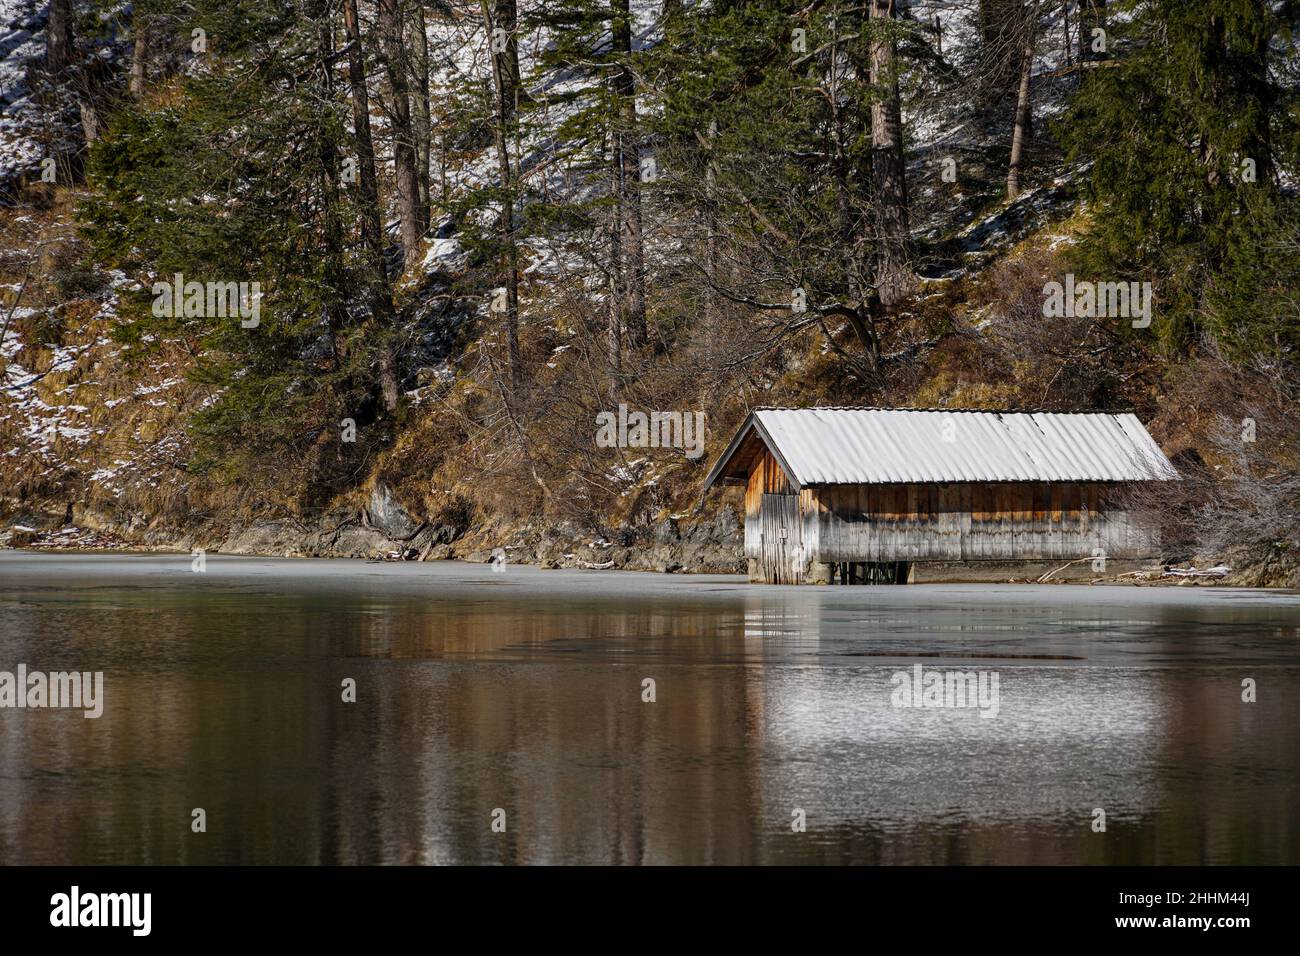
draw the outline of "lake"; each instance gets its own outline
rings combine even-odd
[[[88,555],[0,552],[0,672],[103,672],[103,716],[90,720],[75,708],[0,708],[0,862],[32,864],[578,863],[583,864],[1300,863],[1300,595],[1252,590],[1064,585],[947,585],[801,588],[751,585],[736,577],[541,570],[522,566],[259,559],[209,555],[197,574],[188,555]],[[206,832],[193,832],[194,810],[202,809]]]

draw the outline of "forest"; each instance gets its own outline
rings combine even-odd
[[[305,553],[474,558],[501,546],[516,560],[573,566],[735,570],[736,500],[701,496],[702,476],[751,408],[813,405],[1136,412],[1183,475],[1133,504],[1160,516],[1168,561],[1226,562],[1240,583],[1300,585],[1300,195],[1300,4],[1286,0],[253,0],[0,0],[0,518],[47,538],[65,527],[92,530],[106,541]],[[704,424],[703,451],[600,439],[601,427],[630,410]]]

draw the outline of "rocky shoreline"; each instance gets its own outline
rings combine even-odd
[[[38,551],[149,551],[190,553],[195,550],[244,556],[359,559],[401,561],[457,560],[475,563],[502,561],[550,568],[653,571],[663,573],[746,573],[743,524],[730,506],[694,520],[668,518],[652,525],[619,528],[603,534],[562,521],[550,526],[512,526],[492,521],[463,528],[411,515],[382,484],[373,489],[364,507],[327,513],[312,522],[286,517],[242,521],[207,518],[182,527],[163,521],[119,520],[99,512],[68,506],[64,512],[8,504],[0,514],[0,549],[20,548]],[[1162,567],[1108,574],[1064,574],[1038,583],[1099,582],[1151,586],[1222,586],[1300,589],[1300,556],[1277,547],[1268,553],[1245,552],[1228,556],[1199,556]]]
[[[120,521],[104,514],[71,507],[63,514],[33,508],[12,508],[0,523],[0,548],[71,550],[205,552],[257,556],[405,560],[459,560],[483,564],[504,553],[505,561],[554,568],[626,569],[676,573],[744,573],[743,528],[732,509],[723,507],[714,517],[689,522],[671,518],[656,523],[599,534],[567,521],[543,528],[531,525],[512,527],[490,522],[465,528],[412,516],[383,485],[375,487],[365,507],[328,513],[311,522],[290,518],[268,518],[245,521],[206,519],[181,527],[166,522]]]

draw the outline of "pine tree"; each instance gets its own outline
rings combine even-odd
[[[619,369],[625,347],[640,348],[647,340],[647,273],[644,232],[644,192],[642,184],[641,155],[644,136],[637,105],[636,78],[640,53],[634,49],[632,9],[626,0],[559,0],[541,7],[528,18],[530,25],[546,29],[551,43],[539,54],[538,75],[562,73],[569,79],[567,92],[547,102],[569,114],[553,131],[563,140],[588,144],[586,154],[573,160],[603,166],[607,188],[596,197],[587,196],[572,201],[558,200],[549,215],[562,215],[575,220],[603,221],[603,267],[608,291],[607,348],[610,367]]]
[[[870,80],[874,90],[871,119],[872,139],[872,167],[880,251],[877,284],[882,304],[890,305],[900,300],[912,288],[912,274],[907,262],[906,247],[909,221],[898,76],[897,33],[897,12],[894,0],[871,0],[869,11],[870,43]]]
[[[333,441],[339,459],[351,452],[336,443],[341,416],[365,426],[396,412],[399,390],[393,342],[395,319],[383,266],[372,150],[367,156],[368,112],[341,73],[351,53],[354,79],[366,71],[355,42],[342,51],[334,42],[343,18],[356,40],[355,0],[342,0],[354,16],[341,18],[339,0],[273,0],[252,8],[219,0],[203,0],[193,12],[209,39],[205,60],[150,109],[132,101],[114,116],[90,154],[90,196],[80,209],[86,235],[98,259],[139,279],[144,289],[124,310],[119,335],[142,361],[164,340],[185,344],[195,357],[193,377],[212,386],[212,399],[192,420],[196,468],[213,469],[233,479],[256,473],[271,484],[321,440]],[[158,310],[154,283],[169,283],[176,274],[199,283],[259,282],[262,292],[258,325],[246,326],[238,318]]]
[[[757,314],[785,314],[768,333],[777,339],[811,325],[824,330],[830,343],[864,381],[878,382],[883,340],[893,320],[878,291],[883,285],[895,293],[906,226],[906,188],[901,167],[901,129],[888,123],[896,107],[894,82],[903,64],[889,62],[897,49],[889,42],[911,26],[903,21],[870,24],[870,7],[832,4],[809,8],[791,5],[720,4],[683,11],[680,39],[655,50],[651,72],[665,78],[657,136],[664,144],[662,197],[686,223],[706,209],[709,250],[701,250],[699,272],[711,294]],[[847,324],[855,347],[841,347],[837,325]],[[881,126],[873,125],[873,112],[881,113]],[[877,69],[872,83],[873,43]]]
[[[1092,69],[1063,128],[1075,160],[1092,159],[1090,186],[1094,223],[1080,250],[1078,266],[1105,277],[1153,280],[1159,319],[1155,324],[1167,345],[1187,350],[1206,332],[1235,350],[1267,341],[1293,347],[1300,339],[1294,317],[1280,325],[1271,281],[1296,274],[1295,247],[1287,244],[1285,223],[1295,221],[1295,199],[1282,191],[1277,178],[1278,160],[1294,165],[1297,145],[1296,89],[1282,83],[1287,71],[1273,69],[1277,57],[1292,47],[1285,26],[1265,0],[1208,0],[1195,4],[1166,0],[1109,5],[1125,15],[1111,19],[1111,50],[1118,55],[1112,68]]]
[[[430,191],[431,141],[430,58],[424,9],[420,0],[412,0],[407,19],[407,41],[411,66],[413,129],[419,197],[419,233],[426,235],[431,225],[431,196]]]
[[[508,366],[512,386],[517,389],[522,382],[522,361],[519,342],[519,254],[515,223],[517,180],[510,153],[511,134],[516,120],[519,91],[517,41],[517,31],[513,22],[514,4],[498,4],[495,10],[488,0],[482,0],[482,11],[489,42],[492,69],[493,109],[492,124],[499,182],[500,202],[499,221],[501,269],[503,280]],[[505,20],[497,21],[501,6],[505,7]]]
[[[1007,200],[1014,200],[1019,196],[1026,141],[1031,136],[1032,122],[1031,84],[1040,9],[1039,0],[1029,0],[1021,6],[1019,19],[1015,25],[1014,34],[1017,41],[1018,61],[1016,103],[1006,185]]]
[[[423,257],[422,239],[427,216],[422,211],[417,160],[418,151],[411,92],[414,59],[407,53],[407,27],[410,14],[402,0],[377,0],[377,17],[378,47],[386,81],[386,89],[382,101],[391,129],[396,201],[402,242],[405,268],[408,272],[418,267]]]

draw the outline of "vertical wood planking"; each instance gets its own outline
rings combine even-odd
[[[746,555],[762,559],[773,575],[788,580],[794,573],[790,560],[796,537],[803,543],[809,562],[869,562],[935,560],[1071,560],[1091,556],[1094,548],[1103,548],[1109,558],[1144,557],[1153,555],[1157,537],[1120,509],[1111,508],[1097,484],[1023,483],[926,483],[824,486],[793,492],[774,459],[766,454],[746,487]],[[778,533],[789,507],[797,518],[782,548],[762,535]]]

